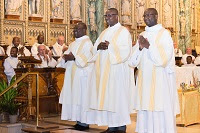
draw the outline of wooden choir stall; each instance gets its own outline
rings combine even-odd
[[[64,80],[64,75],[65,69],[63,68],[34,68],[34,65],[37,64],[41,63],[40,61],[36,60],[32,57],[28,57],[19,57],[19,60],[21,60],[20,64],[17,65],[20,67],[15,69],[16,75],[16,79],[18,79],[23,76],[23,75],[28,74],[21,82],[27,86],[20,90],[20,96],[16,99],[19,101],[25,103],[25,106],[21,109],[20,114],[22,120],[24,118],[28,120],[32,118],[33,117],[34,119],[36,115],[37,99],[37,95],[36,97],[37,92],[37,88],[38,88],[39,96],[39,111],[38,109],[40,116],[38,117],[43,117],[51,115],[59,114],[60,110],[58,100],[59,102],[59,96]]]

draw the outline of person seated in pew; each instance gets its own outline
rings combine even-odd
[[[7,47],[6,53],[9,57],[10,56],[10,52],[12,47],[17,47],[18,49],[18,54],[17,52],[18,56],[30,56],[31,54],[29,50],[24,46],[20,44],[20,38],[18,37],[14,37],[12,41],[12,44]]]
[[[4,56],[5,54],[4,48],[0,46],[0,56]]]
[[[5,73],[7,77],[8,82],[9,84],[12,78],[15,74],[14,68],[18,68],[17,67],[19,61],[17,56],[18,50],[18,48],[16,47],[12,47],[10,51],[10,55],[9,53],[10,56],[7,57],[4,62],[4,73]]]
[[[38,54],[34,56],[35,59],[43,61],[41,62],[43,63],[36,65],[35,64],[35,68],[40,68],[51,67],[55,67],[57,65],[57,61],[56,60],[52,58],[52,52],[47,50],[45,46],[46,45],[39,45],[38,48]]]
[[[56,43],[53,45],[53,49],[52,49],[54,57],[55,56],[62,56],[64,52],[68,49],[64,42],[65,42],[65,40],[64,36],[59,36]]]
[[[183,55],[181,50],[178,48],[177,43],[174,42],[173,45],[174,43],[174,49],[175,57],[182,57],[182,55]]]
[[[198,66],[200,66],[200,55],[198,53],[198,55],[195,59],[194,64]]]
[[[40,45],[44,45],[48,51],[50,50],[49,47],[44,44],[44,35],[40,35],[42,34],[38,35],[37,40],[39,42],[37,42],[32,46],[31,51],[32,56],[36,56],[38,53],[38,46]]]
[[[182,65],[182,67],[197,67],[195,66],[197,65],[193,64],[192,56],[187,56],[186,60],[187,64]]]
[[[186,54],[183,55],[181,61],[183,64],[187,64],[186,58],[189,56],[193,57],[192,58],[192,62],[194,62],[195,58],[192,54],[192,49],[188,47],[186,50]]]

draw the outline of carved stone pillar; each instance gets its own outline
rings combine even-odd
[[[0,45],[5,44],[4,31],[4,0],[0,0]]]
[[[27,42],[28,42],[28,21],[29,11],[28,13],[29,7],[28,8],[29,4],[28,6],[28,0],[25,0],[24,3],[24,16],[25,24],[22,26],[24,26],[23,30],[24,28],[24,40],[22,41]]]
[[[64,2],[64,6],[68,9],[64,10],[64,15],[66,18],[65,23],[67,24],[66,31],[66,44],[69,44],[70,42],[69,43],[70,37],[69,33],[70,35],[70,1],[68,0]]]
[[[46,0],[46,19],[47,25],[46,38],[45,36],[46,40],[46,43],[49,47],[50,33],[50,19],[51,11],[50,13],[51,7],[50,8],[51,4],[50,6],[50,0]]]

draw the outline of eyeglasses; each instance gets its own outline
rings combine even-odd
[[[118,15],[116,14],[107,14],[103,16],[106,17],[111,17],[115,15]]]
[[[155,14],[145,14],[143,15],[144,19],[146,17],[151,17],[157,15]]]

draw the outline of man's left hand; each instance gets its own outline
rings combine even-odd
[[[140,35],[138,39],[139,44],[142,49],[144,47],[148,49],[150,45],[148,40],[142,36]]]

